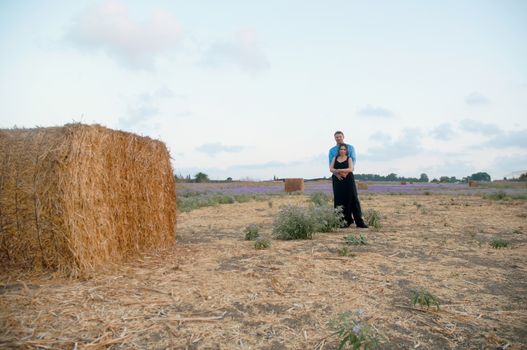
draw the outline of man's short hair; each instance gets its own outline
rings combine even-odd
[[[342,134],[340,135],[344,136],[344,133],[341,131],[336,131],[334,134],[335,137],[337,134]]]

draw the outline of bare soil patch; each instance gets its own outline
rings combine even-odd
[[[486,200],[475,196],[366,195],[361,198],[363,209],[374,208],[385,216],[381,230],[344,229],[334,233],[316,234],[312,241],[274,241],[268,250],[255,250],[252,243],[244,240],[243,229],[250,224],[259,224],[264,235],[271,235],[273,219],[282,204],[309,204],[306,196],[273,197],[272,207],[266,202],[237,203],[205,208],[178,215],[177,246],[172,249],[155,253],[85,279],[67,279],[47,274],[13,274],[0,276],[0,348],[125,349],[335,349],[339,342],[328,325],[329,321],[341,312],[363,308],[371,324],[380,332],[381,349],[468,349],[527,349],[527,219],[527,203],[522,201],[500,202]],[[410,305],[410,289],[424,286],[440,299],[440,310],[415,308]],[[352,257],[339,257],[336,250],[344,245],[343,235],[364,234],[370,244],[358,247],[350,246]],[[487,242],[494,237],[501,237],[511,242],[508,248],[494,249]]]

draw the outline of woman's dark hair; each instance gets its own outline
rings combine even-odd
[[[344,147],[346,150],[346,156],[348,156],[348,148],[347,144],[343,144],[345,143],[341,144],[338,146],[337,155],[336,157],[340,156],[339,155],[339,153],[342,147]]]

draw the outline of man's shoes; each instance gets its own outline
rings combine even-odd
[[[362,222],[363,223],[357,223],[356,227],[359,228],[369,228],[369,227],[366,223]]]

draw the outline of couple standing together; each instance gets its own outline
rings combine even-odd
[[[341,206],[342,208],[346,227],[350,226],[354,222],[358,228],[368,228],[368,226],[363,220],[354,177],[353,172],[356,161],[356,155],[353,146],[344,143],[344,135],[342,131],[338,131],[333,135],[337,144],[329,150],[329,156],[330,170],[333,174],[332,179],[334,199],[334,204],[335,208]]]

